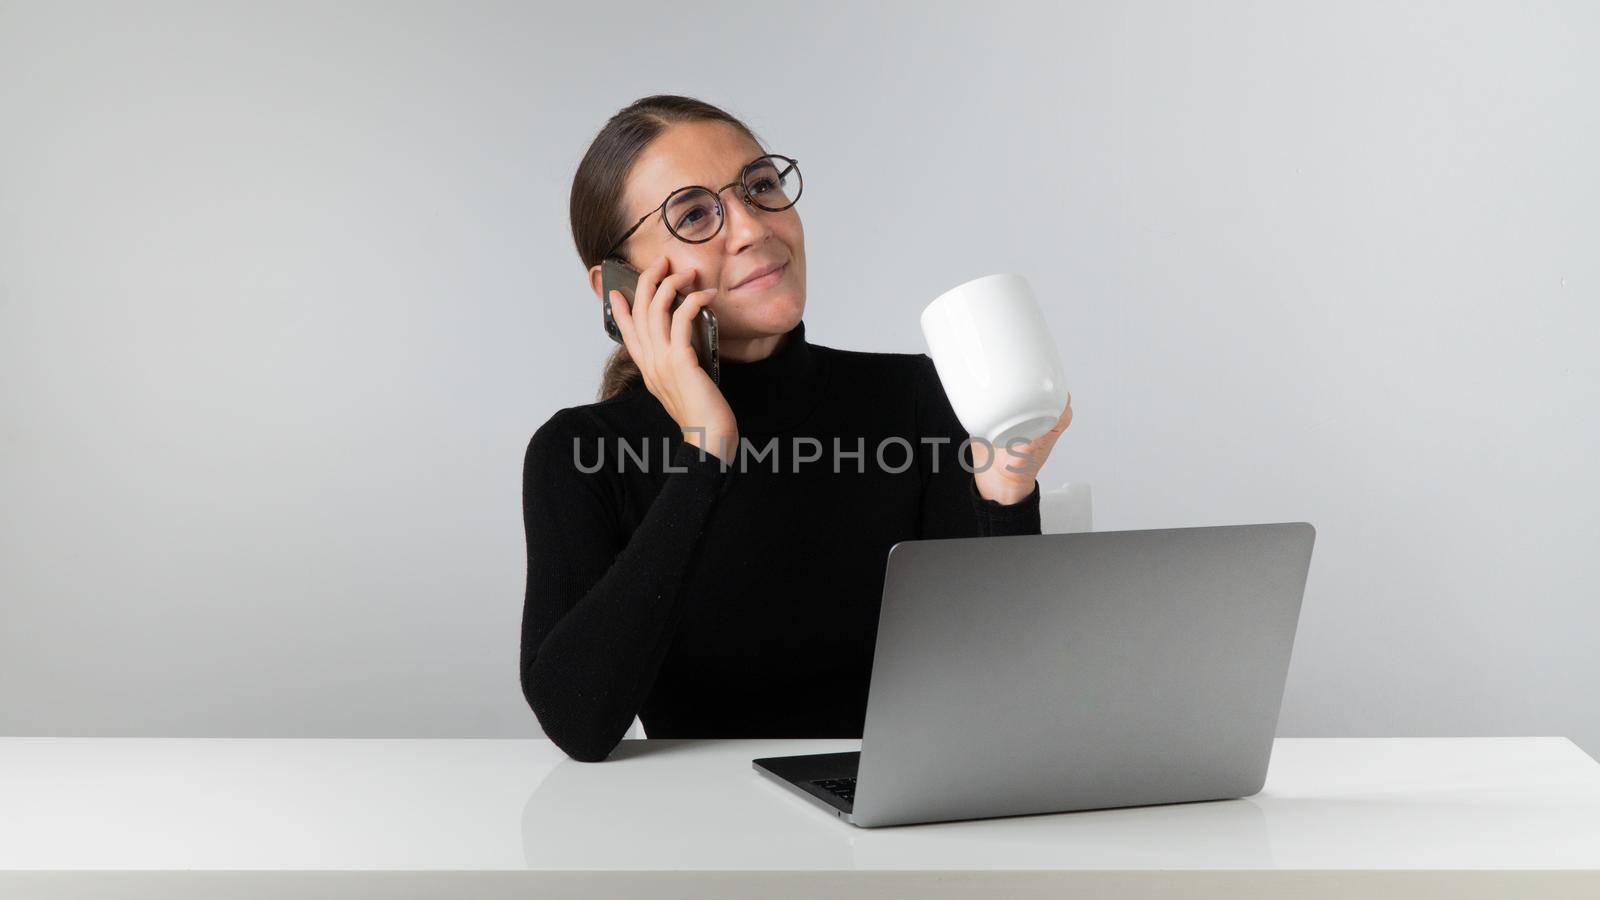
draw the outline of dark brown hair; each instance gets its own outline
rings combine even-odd
[[[749,127],[726,111],[697,99],[675,95],[654,95],[638,99],[615,114],[596,135],[578,166],[572,182],[569,204],[571,229],[578,253],[586,269],[596,266],[630,224],[622,204],[626,179],[637,159],[647,146],[672,124],[695,121],[719,121],[735,127],[759,147],[763,144]],[[597,399],[606,400],[626,390],[642,376],[623,345],[618,344],[605,362]]]

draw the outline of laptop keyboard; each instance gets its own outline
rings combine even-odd
[[[811,783],[833,794],[847,803],[853,804],[853,800],[856,786],[856,776],[842,778],[814,780]]]

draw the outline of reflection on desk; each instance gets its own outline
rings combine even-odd
[[[1256,802],[1246,799],[862,829],[824,813],[755,773],[749,760],[765,755],[781,755],[762,748],[795,744],[791,741],[626,741],[603,763],[557,762],[529,798],[523,813],[523,846],[529,868],[692,870],[732,868],[835,869],[1272,868],[1265,818]],[[859,749],[859,741],[807,741],[802,753]],[[750,777],[727,777],[742,768]]]

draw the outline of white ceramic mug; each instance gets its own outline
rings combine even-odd
[[[943,293],[926,307],[920,317],[921,327],[941,383],[960,422],[969,433],[1003,449],[1012,438],[1032,440],[1053,427],[1066,407],[1068,392],[1060,357],[1029,283],[1019,274],[1001,273],[974,279]]]

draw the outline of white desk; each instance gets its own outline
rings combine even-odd
[[[1459,739],[1279,739],[1264,792],[1241,800],[861,830],[828,815],[757,775],[752,757],[854,749],[850,740],[628,741],[605,763],[577,763],[540,740],[256,740],[0,738],[0,897],[617,897],[1001,897],[1484,897],[1489,896],[1600,897],[1600,766],[1564,737]]]

